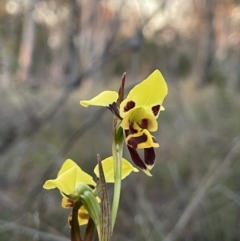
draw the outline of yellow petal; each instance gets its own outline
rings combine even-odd
[[[46,181],[43,187],[43,188],[48,189],[58,188],[61,192],[67,195],[73,194],[75,191],[75,187],[76,183],[77,175],[78,170],[77,167],[72,167],[72,168],[66,171],[60,175],[55,179],[51,179]]]
[[[61,205],[63,208],[72,208],[74,204],[74,201],[64,196],[63,196],[62,200]]]
[[[81,207],[78,212],[78,221],[80,226],[85,225],[87,224],[89,219],[89,215],[88,212],[84,206],[81,206]]]
[[[80,105],[85,106],[83,107],[88,107],[89,105],[98,106],[102,106],[107,107],[111,104],[117,101],[118,97],[118,93],[115,91],[104,91],[95,97],[89,100],[84,100],[80,101]]]
[[[75,162],[70,159],[67,159],[62,165],[58,173],[58,176],[65,172],[74,167],[78,167],[78,166]]]
[[[126,139],[127,146],[128,145],[132,147],[132,148],[137,149],[151,148],[151,147],[155,148],[159,147],[159,145],[156,141],[154,137],[150,134],[148,130],[144,129],[140,131],[137,131],[139,132],[133,134],[129,134]]]
[[[139,110],[139,109],[143,109],[141,107],[139,108],[134,109],[131,111],[129,111],[123,119],[121,123],[121,127],[126,130],[131,129],[129,126],[131,121],[132,123],[133,121],[133,129],[136,130],[146,129],[153,132],[158,130],[158,123],[153,115]]]
[[[155,70],[150,76],[139,84],[134,87],[129,93],[126,99],[121,103],[120,108],[120,114],[123,119],[124,117],[129,110],[128,106],[133,106],[133,108],[142,107],[149,113],[153,115],[157,118],[160,112],[162,103],[166,95],[167,95],[168,89],[167,85],[162,75],[159,70]],[[159,110],[154,113],[153,107],[159,107]]]
[[[69,159],[67,159],[63,164],[60,170],[56,179],[53,179],[46,181],[43,187],[46,189],[50,189],[57,188],[63,193],[67,195],[74,194],[76,185],[80,183],[82,183],[95,186],[96,184],[91,176],[82,170],[76,163]]]
[[[78,213],[78,222],[80,226],[85,225],[87,224],[90,216],[89,215],[87,211],[83,205],[79,210]],[[68,218],[69,228],[71,228],[72,222],[72,214],[70,214]]]
[[[129,111],[124,117],[121,122],[121,126],[124,130],[128,130],[129,128],[130,123],[129,122],[131,114],[131,111]]]
[[[158,123],[155,118],[156,117],[154,117],[150,114],[146,113],[143,118],[138,124],[141,128],[146,129],[149,131],[153,132],[157,131],[158,127]]]
[[[67,159],[63,164],[59,172],[58,171],[58,176],[62,175],[64,173],[74,167],[78,169],[77,170],[76,183],[84,183],[90,185],[94,185],[95,187],[96,183],[93,180],[92,176],[91,176],[87,173],[82,170],[73,160],[69,159]]]
[[[142,107],[136,107],[138,108],[134,108],[134,110],[130,111],[129,121],[130,120],[132,122],[137,122],[141,121],[144,117],[144,116],[146,113],[145,109]]]
[[[142,169],[142,170],[147,176],[152,177],[152,176],[151,172],[147,169],[146,170]]]
[[[88,212],[84,206],[81,206],[78,212],[78,221],[80,226],[85,225],[87,224],[90,216],[88,213]],[[68,199],[63,197],[62,202],[62,207],[65,208],[69,208],[69,201],[71,204],[71,200]],[[72,215],[70,215],[68,219],[68,222],[71,223],[72,219]],[[96,198],[99,204],[100,200],[97,196]]]
[[[114,181],[114,169],[113,158],[112,156],[103,160],[102,163],[104,173],[106,182],[109,183],[113,183]],[[134,172],[138,172],[138,169],[132,166],[126,159],[122,158],[122,175],[121,179],[123,179],[127,177],[132,171]],[[94,173],[95,173],[98,178],[99,176],[98,164],[94,169]]]
[[[67,159],[63,164],[58,174],[58,176],[65,172],[73,167],[76,167],[77,169],[76,185],[78,183],[84,183],[86,184],[95,186],[96,184],[93,180],[92,176],[91,176],[87,173],[82,170],[75,162],[70,159]]]

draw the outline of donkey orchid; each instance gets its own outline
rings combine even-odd
[[[109,108],[121,121],[121,126],[125,132],[125,140],[132,159],[134,163],[148,175],[151,175],[150,172],[155,163],[155,153],[154,148],[159,147],[157,140],[149,133],[157,131],[158,125],[157,119],[161,110],[165,110],[162,104],[164,99],[168,92],[168,87],[162,75],[159,70],[155,70],[150,76],[132,88],[127,97],[119,105],[118,100],[119,96],[117,91],[104,91],[92,99],[80,101],[81,106],[88,107],[89,105],[98,106],[103,106]],[[144,159],[141,158],[136,149],[144,149]]]
[[[47,180],[43,186],[43,188],[48,189],[52,189],[57,188],[61,193],[63,197],[62,200],[62,208],[69,208],[73,207],[74,203],[78,198],[80,189],[82,184],[86,184],[93,190],[97,185],[92,176],[82,170],[75,162],[68,158],[63,164],[58,174],[56,179]],[[108,157],[102,161],[103,170],[105,177],[107,183],[111,183],[114,182],[113,161],[112,157]],[[138,170],[131,165],[127,160],[123,158],[122,161],[122,174],[121,179],[125,178],[132,172],[138,172]],[[87,224],[89,217],[88,213],[84,206],[79,209],[78,216],[79,220],[79,224],[82,225]],[[98,178],[99,177],[98,166],[95,166],[94,172]],[[97,201],[100,202],[100,198],[96,197]],[[71,214],[68,220],[71,221]]]

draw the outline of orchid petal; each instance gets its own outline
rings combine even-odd
[[[74,201],[64,196],[63,196],[62,200],[61,205],[63,208],[72,208],[74,205]]]
[[[151,170],[153,167],[155,163],[156,158],[154,148],[147,148],[145,149],[144,150],[144,161],[148,169]]]
[[[84,206],[81,206],[81,207],[78,212],[78,221],[80,226],[85,225],[88,223],[89,219],[90,216],[88,212]]]
[[[126,114],[126,115],[122,121],[121,123],[121,127],[126,130],[130,129],[130,123],[133,122],[133,128],[136,130],[147,129],[152,132],[157,131],[158,127],[158,123],[153,115],[151,114],[146,113],[145,111],[141,113],[137,110],[139,109],[135,109]]]
[[[78,222],[80,226],[85,225],[88,223],[90,216],[87,211],[85,207],[83,206],[82,205],[78,212]],[[72,215],[69,215],[68,220],[69,225],[71,228],[72,219]]]
[[[157,118],[160,112],[162,103],[166,95],[167,95],[168,89],[167,85],[162,75],[159,70],[155,70],[150,76],[139,84],[134,87],[129,93],[126,99],[121,103],[120,108],[120,116],[123,118],[129,110],[139,107],[143,107],[147,112],[148,113],[154,115],[156,119]]]
[[[69,159],[67,159],[63,164],[60,170],[56,179],[51,179],[46,181],[43,187],[46,189],[49,189],[58,188],[62,193],[67,195],[74,194],[76,185],[80,183],[82,183],[95,186],[96,184],[91,176],[82,170],[76,163]]]
[[[60,175],[55,179],[51,179],[46,181],[43,187],[43,188],[48,189],[58,188],[61,192],[67,195],[73,194],[75,191],[75,187],[77,176],[77,167],[72,167],[72,168],[66,171]]]
[[[137,133],[130,134],[126,137],[126,141],[127,145],[128,145],[135,149],[142,149],[154,147],[155,148],[159,147],[159,145],[154,137],[151,135],[147,129],[142,129],[142,130],[137,132]]]
[[[67,171],[73,167],[76,167],[77,169],[76,185],[78,183],[84,183],[86,184],[95,186],[97,184],[93,181],[93,177],[91,176],[87,173],[82,170],[73,160],[69,159],[67,159],[63,164],[59,172],[58,171],[58,176],[62,175],[63,173]]]
[[[85,106],[83,107],[88,107],[89,105],[98,106],[102,106],[107,107],[117,101],[118,97],[118,93],[115,91],[104,91],[100,93],[100,94],[93,98],[89,100],[84,100],[80,101],[80,105]]]
[[[112,156],[103,160],[102,163],[103,170],[105,177],[106,182],[109,183],[113,183],[114,181],[114,167],[113,158]],[[127,177],[132,172],[138,172],[138,169],[132,166],[126,159],[122,158],[122,174],[121,179],[123,179]],[[98,178],[99,176],[98,164],[94,169],[94,173],[95,173]]]
[[[143,161],[139,155],[136,149],[133,148],[129,146],[127,146],[132,159],[136,166],[138,166],[146,175],[151,176],[152,176],[150,172],[147,167],[147,166]]]

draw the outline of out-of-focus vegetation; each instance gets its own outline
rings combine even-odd
[[[134,174],[124,181],[119,214],[113,240],[149,241],[162,240],[222,240],[231,241],[240,240],[240,164],[240,26],[240,2],[235,0],[210,0],[206,1],[188,0],[141,1],[47,0],[1,0],[0,5],[0,219],[0,240],[68,240],[69,232],[67,221],[69,211],[61,209],[60,199],[58,191],[50,193],[41,189],[44,181],[55,176],[59,167],[67,157],[81,164],[84,169],[90,172],[96,163],[97,152],[104,158],[111,154],[111,113],[94,107],[86,109],[79,106],[79,100],[91,97],[105,89],[117,89],[123,72],[127,71],[127,87],[141,80],[156,68],[160,69],[169,85],[169,92],[165,104],[166,111],[162,113],[159,119],[159,130],[156,136],[161,146],[157,151],[157,162],[153,170],[153,177],[149,178],[142,173]],[[127,151],[124,156],[129,158]]]

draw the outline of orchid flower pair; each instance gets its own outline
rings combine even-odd
[[[136,166],[143,170],[147,175],[151,175],[150,172],[155,163],[155,155],[154,148],[159,147],[157,140],[149,133],[157,131],[158,125],[157,119],[160,113],[164,108],[162,105],[164,99],[168,91],[167,85],[162,75],[159,70],[155,70],[150,76],[132,89],[129,93],[126,99],[124,99],[119,105],[118,101],[119,95],[117,91],[104,91],[92,99],[80,101],[81,106],[88,107],[89,105],[98,106],[103,106],[108,108],[118,117],[121,122],[121,126],[125,133],[125,140],[132,159]],[[144,158],[142,159],[136,149],[144,149]]]
[[[160,113],[165,108],[161,105],[168,91],[167,85],[160,71],[155,70],[149,77],[136,86],[129,92],[128,96],[124,99],[124,91],[125,75],[123,75],[122,82],[119,92],[113,91],[104,91],[92,99],[80,101],[81,106],[87,107],[90,105],[107,107],[114,114],[113,125],[112,156],[102,161],[98,155],[98,164],[94,169],[98,182],[96,183],[91,176],[82,170],[76,163],[69,159],[64,162],[58,174],[56,179],[51,179],[46,181],[43,187],[46,189],[58,188],[62,196],[62,208],[72,208],[72,213],[69,218],[69,223],[71,227],[71,238],[75,241],[92,241],[95,226],[98,232],[99,241],[110,241],[112,234],[118,210],[121,190],[121,180],[125,178],[132,172],[138,172],[138,169],[132,166],[126,159],[122,158],[123,143],[124,137],[131,157],[136,166],[150,176],[150,171],[155,163],[155,153],[154,148],[159,147],[157,139],[149,133],[157,131],[158,127],[157,119]],[[106,188],[106,183],[114,183],[114,189],[112,205],[110,205]],[[80,232],[79,225],[88,224],[85,233],[86,237],[82,238]],[[144,149],[144,156],[142,159],[136,149]],[[98,196],[100,188],[101,200]],[[112,207],[110,218],[110,206]]]

